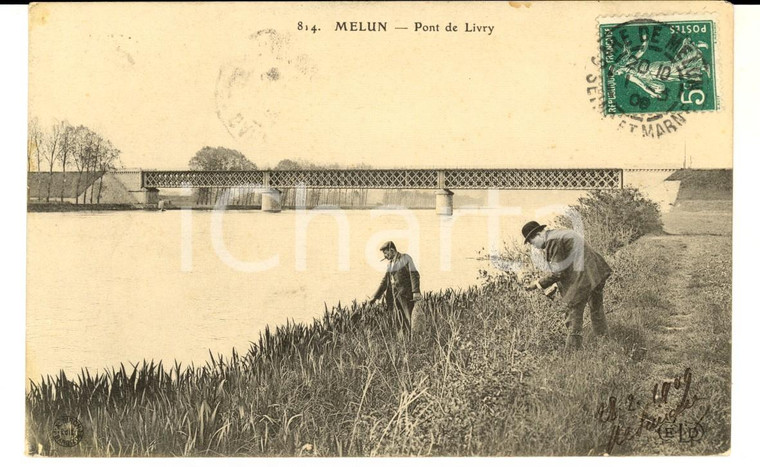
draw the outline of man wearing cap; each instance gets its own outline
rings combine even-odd
[[[380,249],[384,255],[384,259],[389,261],[386,272],[377,290],[372,299],[373,302],[379,301],[384,294],[386,305],[389,310],[396,310],[396,319],[400,319],[402,327],[407,331],[411,331],[411,318],[414,302],[422,299],[420,291],[420,276],[411,257],[407,254],[398,252],[395,245],[391,240],[382,245]]]
[[[598,335],[607,335],[607,325],[603,305],[603,289],[606,281],[611,273],[611,269],[602,256],[598,253],[575,231],[566,229],[546,230],[546,226],[532,220],[521,229],[526,242],[538,249],[543,249],[550,273],[530,284],[526,289],[530,290],[535,289],[544,290],[556,283],[564,301],[568,308],[566,312],[566,325],[569,330],[565,348],[569,351],[579,349],[582,344],[582,329],[584,308],[588,302],[590,309],[590,316],[594,332]]]

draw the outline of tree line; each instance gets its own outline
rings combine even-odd
[[[219,171],[224,170],[259,170],[257,164],[252,161],[239,151],[230,148],[205,146],[197,152],[190,160],[188,165],[191,170]],[[302,170],[335,169],[349,168],[354,169],[371,169],[372,167],[366,164],[356,164],[349,167],[342,166],[338,164],[317,164],[300,159],[292,159],[286,158],[279,161],[272,170]]]
[[[65,121],[56,121],[49,127],[44,128],[36,117],[29,122],[27,152],[28,150],[28,172],[47,173],[49,178],[43,194],[42,174],[38,176],[37,199],[48,202],[58,196],[62,203],[66,194],[67,174],[75,173],[76,181],[74,195],[76,204],[79,204],[79,189],[85,183],[82,200],[83,203],[100,203],[100,195],[104,178],[99,179],[99,187],[95,195],[95,183],[88,182],[94,176],[115,168],[119,162],[120,151],[111,141],[84,125],[73,125]],[[52,193],[54,168],[62,171],[62,179],[59,193]]]
[[[191,170],[259,170],[258,166],[239,151],[223,147],[213,147],[205,146],[190,159],[188,165]],[[308,208],[322,204],[341,205],[366,205],[367,189],[347,189],[343,188],[329,189],[311,189],[307,189],[305,202]],[[233,190],[220,188],[196,188],[196,204],[214,204],[223,196],[229,204],[251,205],[261,201],[258,196],[244,190],[240,195]],[[292,159],[286,158],[279,161],[272,170],[303,170],[336,169],[347,168],[338,164],[317,164],[299,159]],[[281,199],[284,206],[296,206],[295,190],[284,187],[281,191]],[[371,165],[359,164],[348,167],[354,169],[370,169]]]

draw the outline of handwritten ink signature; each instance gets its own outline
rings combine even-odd
[[[622,401],[613,395],[599,405],[595,414],[596,420],[603,424],[611,424],[610,434],[605,450],[609,455],[614,449],[647,433],[656,433],[661,441],[668,442],[676,440],[681,443],[696,443],[704,437],[705,428],[702,422],[710,409],[709,405],[705,406],[704,411],[698,419],[690,421],[683,420],[685,413],[696,406],[702,399],[692,391],[692,372],[690,368],[686,368],[683,374],[676,377],[672,380],[654,384],[650,396],[643,402],[633,394],[628,394]],[[680,397],[676,394],[680,391]]]

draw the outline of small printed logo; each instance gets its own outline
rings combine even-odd
[[[79,444],[83,438],[84,430],[82,423],[77,418],[68,416],[63,416],[56,419],[53,428],[53,440],[59,445],[65,447],[73,447]]]
[[[669,441],[676,440],[681,443],[688,443],[692,444],[701,440],[704,436],[705,430],[700,421],[693,423],[664,423],[657,431],[659,436],[662,441]]]

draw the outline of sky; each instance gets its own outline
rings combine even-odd
[[[59,4],[33,5],[30,14],[29,113],[48,126],[56,119],[86,125],[111,140],[120,149],[123,166],[179,170],[203,146],[223,146],[239,150],[261,167],[272,166],[283,158],[302,159],[317,163],[370,164],[376,167],[537,167],[602,167],[647,168],[681,167],[686,159],[693,167],[728,167],[732,166],[731,11],[721,3],[606,4],[566,2],[552,5],[493,2],[467,8],[460,4]],[[706,13],[720,19],[717,39],[719,92],[722,102],[719,111],[688,114],[677,132],[653,138],[631,130],[625,118],[603,116],[593,100],[600,90],[587,82],[601,72],[591,59],[598,55],[598,21],[643,10],[652,11]],[[387,32],[336,32],[336,22],[385,22]],[[416,22],[438,26],[439,32],[414,31]],[[465,32],[475,26],[494,26],[491,32]],[[321,30],[298,30],[298,22]],[[448,23],[458,26],[458,32],[445,32]]]

